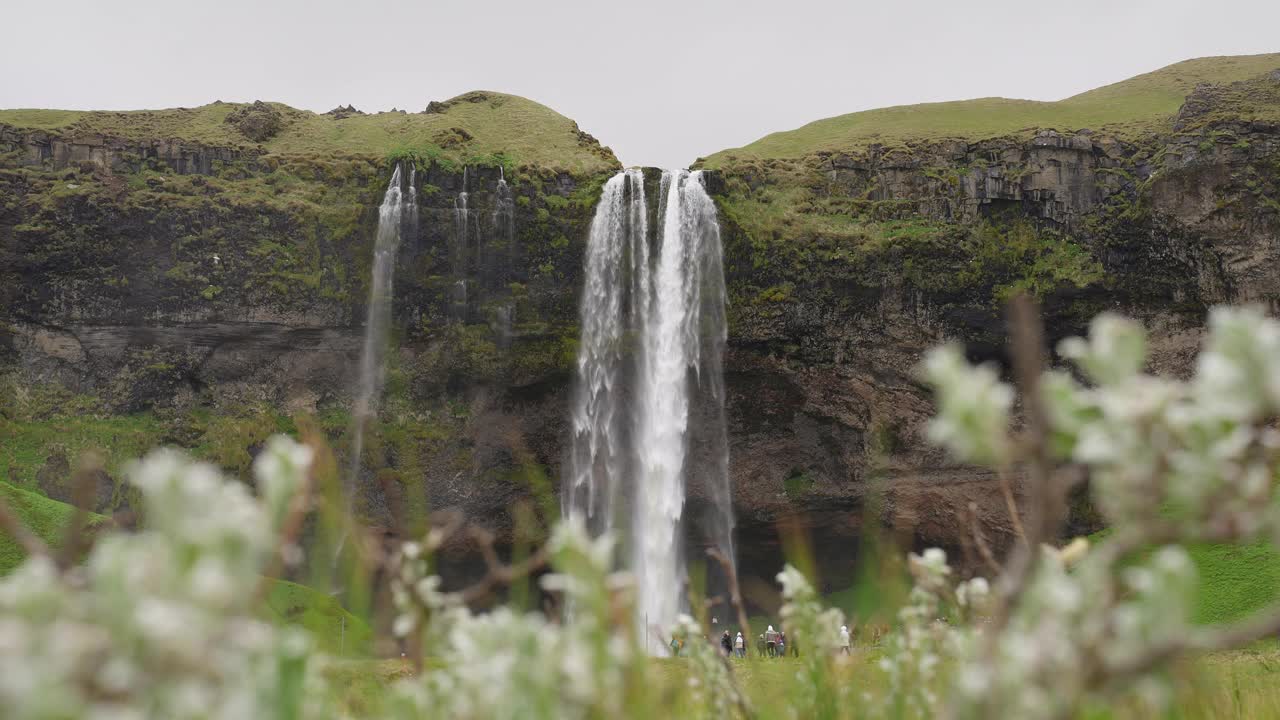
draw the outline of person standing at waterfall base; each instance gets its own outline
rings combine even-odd
[[[766,650],[769,657],[774,657],[776,654],[778,635],[777,633],[771,625],[769,625],[764,635]]]
[[[842,625],[840,630],[841,652],[845,655],[851,655],[851,636],[847,625]]]
[[[739,631],[734,642],[735,653],[738,658],[745,658],[745,641],[742,632]]]
[[[721,636],[721,647],[723,654],[727,657],[731,655],[732,651],[732,642],[730,632],[726,629]]]
[[[785,657],[787,644],[785,633],[784,631],[778,631],[777,653],[778,657]]]

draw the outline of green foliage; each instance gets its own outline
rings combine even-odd
[[[252,460],[251,451],[259,447],[272,435],[281,433],[294,434],[296,430],[291,419],[287,416],[266,408],[250,407],[214,413],[203,409],[190,412],[179,420],[183,425],[183,431],[192,434],[198,438],[191,448],[195,456],[213,463],[235,475],[246,476]]]
[[[784,491],[788,498],[795,500],[801,498],[809,492],[815,484],[815,480],[811,472],[803,468],[797,467],[791,469],[783,482]]]
[[[463,165],[437,145],[431,144],[426,144],[416,147],[398,147],[388,152],[384,158],[388,166],[406,162],[415,167],[424,168],[433,165],[445,172],[453,173],[462,172]]]
[[[1027,292],[1036,297],[1042,297],[1065,286],[1080,288],[1101,282],[1104,277],[1100,263],[1086,250],[1060,233],[1049,231],[1039,231],[1027,221],[1020,221],[1004,227],[989,223],[982,223],[971,231],[964,250],[971,263],[956,276],[958,281],[965,284],[992,287],[992,303],[1001,306],[1019,292]]]
[[[941,302],[963,302],[994,309],[1020,290],[1042,297],[1065,291],[1099,287],[1106,281],[1100,261],[1075,238],[1057,230],[1043,229],[1024,219],[982,221],[973,226],[921,217],[915,200],[874,201],[850,196],[815,170],[800,164],[772,163],[764,171],[767,182],[749,184],[737,173],[726,178],[725,194],[717,197],[726,239],[731,323],[737,323],[747,311],[755,318],[781,315],[787,303],[814,302],[827,306],[857,303],[859,294],[830,288],[863,288],[879,293],[886,287],[903,286],[931,293]]]
[[[764,290],[759,293],[756,298],[756,303],[780,303],[788,301],[794,291],[795,287],[794,283],[787,282],[782,284],[771,287]]]

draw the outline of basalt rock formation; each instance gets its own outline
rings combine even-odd
[[[312,419],[344,453],[377,208],[395,161],[418,166],[419,222],[399,248],[386,395],[378,430],[365,445],[360,511],[380,526],[402,528],[412,510],[458,506],[507,534],[518,501],[545,508],[562,470],[586,232],[600,188],[619,164],[595,139],[547,109],[536,124],[493,125],[522,99],[485,92],[433,104],[423,113],[317,115],[268,104],[122,114],[0,113],[0,357],[6,384],[0,397],[0,480],[51,493],[83,447],[114,447],[108,466],[154,443],[178,444],[240,473],[265,436]],[[730,338],[725,363],[729,441],[741,569],[763,586],[782,561],[779,525],[807,529],[826,582],[848,584],[862,532],[872,525],[893,528],[904,543],[963,549],[971,536],[970,502],[990,543],[1007,545],[1011,528],[993,476],[952,462],[923,440],[931,402],[913,371],[926,349],[946,340],[962,341],[973,359],[1004,361],[1003,300],[1021,290],[1040,298],[1052,340],[1083,332],[1089,318],[1104,309],[1130,313],[1152,326],[1155,370],[1187,373],[1208,305],[1255,301],[1275,310],[1280,293],[1280,82],[1259,69],[1215,75],[1195,67],[1178,71],[1184,85],[1154,84],[1173,104],[1136,124],[1083,124],[1079,108],[1059,122],[1019,130],[821,143],[784,154],[742,149],[707,158],[707,184],[721,211]],[[690,514],[710,499],[691,481]],[[128,503],[122,490],[102,496],[101,505]]]
[[[1190,373],[1207,307],[1219,303],[1259,303],[1274,312],[1280,295],[1280,83],[1266,73],[1248,80],[1195,87],[1179,112],[1154,119],[1137,133],[1103,128],[1033,129],[997,137],[935,138],[817,150],[801,157],[766,157],[730,150],[705,162],[718,171],[730,300],[730,352],[726,360],[733,480],[741,535],[769,538],[779,520],[809,528],[819,560],[834,571],[849,562],[867,518],[896,530],[907,545],[942,545],[964,558],[973,534],[972,506],[987,542],[1004,547],[1014,539],[993,475],[954,464],[925,441],[931,405],[914,372],[927,348],[948,341],[961,341],[972,359],[1006,363],[1003,301],[1014,292],[1029,291],[1041,301],[1050,341],[1085,332],[1090,317],[1111,310],[1141,319],[1152,329],[1152,370],[1181,375]],[[1075,508],[1072,531],[1096,530],[1097,517],[1085,502]],[[767,552],[769,543],[742,539],[743,552]]]

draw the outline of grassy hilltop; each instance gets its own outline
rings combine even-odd
[[[704,167],[717,168],[733,164],[736,160],[796,158],[825,151],[852,151],[874,144],[893,146],[913,141],[947,139],[975,140],[1030,132],[1037,129],[1076,130],[1086,128],[1104,130],[1121,137],[1136,136],[1169,128],[1185,97],[1200,83],[1226,83],[1247,80],[1280,67],[1280,53],[1192,59],[1055,102],[990,98],[900,106],[858,112],[815,121],[794,130],[773,133],[743,147],[716,152],[704,161]],[[1280,118],[1280,103],[1257,106],[1258,117]]]
[[[518,96],[477,90],[441,103],[432,103],[427,112],[333,113],[318,114],[277,103],[250,104],[217,102],[199,107],[119,112],[21,109],[0,110],[0,123],[23,129],[41,129],[72,138],[95,136],[144,141],[170,139],[221,147],[248,149],[259,147],[270,155],[301,155],[384,156],[411,151],[461,164],[473,159],[500,156],[517,165],[531,165],[589,175],[619,166],[612,152],[578,129],[577,123],[543,105]],[[236,124],[237,115],[256,108],[270,116],[275,133],[255,140]]]

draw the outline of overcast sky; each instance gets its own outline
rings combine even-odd
[[[365,111],[424,108],[427,103],[477,88],[527,96],[569,115],[631,165],[683,166],[704,155],[823,117],[890,105],[997,95],[1050,101],[1195,56],[1280,52],[1280,0],[1077,0],[1061,3],[996,0],[767,0],[487,0],[199,0],[3,0],[0,48],[0,107],[130,109],[201,105],[213,101],[273,100],[320,112],[348,102]]]

